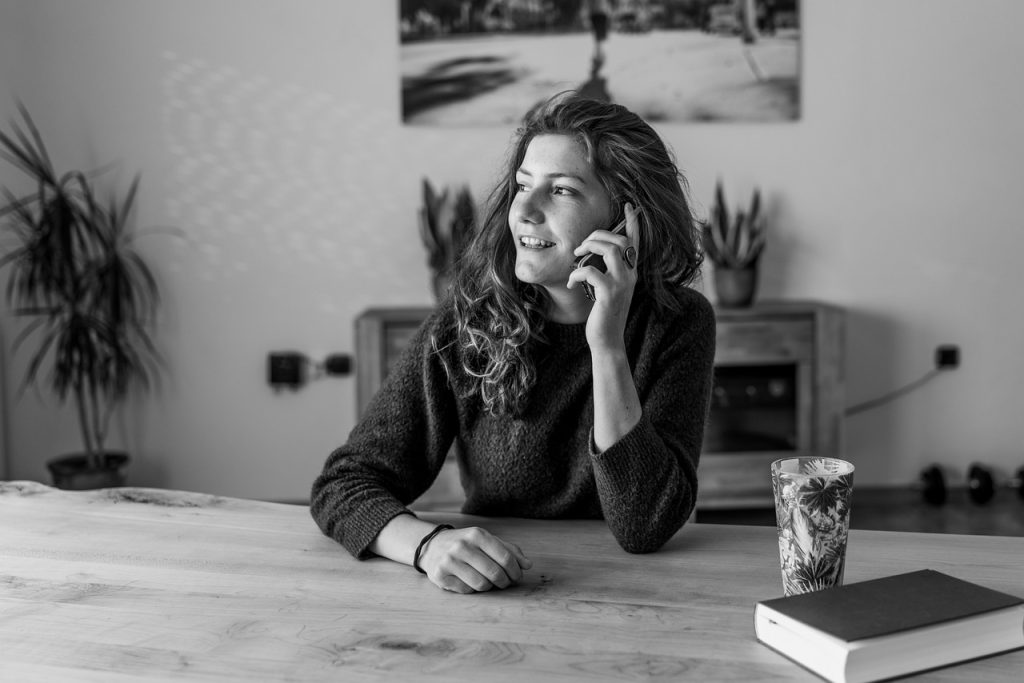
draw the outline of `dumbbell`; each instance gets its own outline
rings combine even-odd
[[[999,486],[991,469],[975,462],[970,467],[968,473],[968,496],[976,504],[983,505],[987,503],[994,497]],[[1024,466],[1018,468],[1013,477],[1003,485],[1007,488],[1016,490],[1020,498],[1024,501]]]
[[[923,498],[926,503],[935,506],[941,506],[946,502],[947,496],[947,488],[944,474],[941,468],[935,464],[921,470],[919,487]]]

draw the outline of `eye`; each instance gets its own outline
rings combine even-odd
[[[576,191],[572,188],[565,186],[556,186],[552,189],[553,194],[560,195],[570,196],[576,194]]]

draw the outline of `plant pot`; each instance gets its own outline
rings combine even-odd
[[[758,272],[756,266],[738,269],[715,266],[713,272],[717,303],[722,307],[731,308],[747,307],[751,305],[755,297],[758,281]]]
[[[107,452],[101,458],[100,468],[92,467],[86,454],[79,453],[67,455],[51,460],[47,464],[55,487],[65,490],[89,490],[125,486],[125,475],[124,470],[131,458],[124,452]]]

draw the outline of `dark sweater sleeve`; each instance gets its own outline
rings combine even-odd
[[[357,558],[370,556],[368,547],[383,527],[396,516],[410,511],[405,507],[430,487],[442,466],[454,437],[457,421],[455,404],[443,366],[431,343],[431,331],[441,323],[436,312],[424,322],[389,372],[387,378],[344,444],[330,454],[311,491],[311,514],[323,533],[340,543]]]
[[[682,322],[662,338],[647,386],[639,387],[642,409],[640,422],[618,442],[599,454],[592,452],[595,476],[604,515],[613,534],[623,549],[638,553],[656,551],[684,524],[694,508],[697,492],[697,469],[710,402],[715,346],[715,317],[713,309],[704,297],[696,295]]]

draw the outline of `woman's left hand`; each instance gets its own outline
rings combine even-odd
[[[574,270],[569,276],[568,287],[573,288],[585,280],[593,289],[596,300],[588,318],[586,330],[588,343],[591,349],[622,349],[626,321],[630,304],[637,280],[637,256],[639,240],[639,210],[632,204],[627,202],[624,207],[626,222],[626,235],[621,235],[605,230],[594,230],[575,250],[575,255],[580,256],[587,253],[594,253],[603,257],[608,271],[603,273],[591,266]]]

